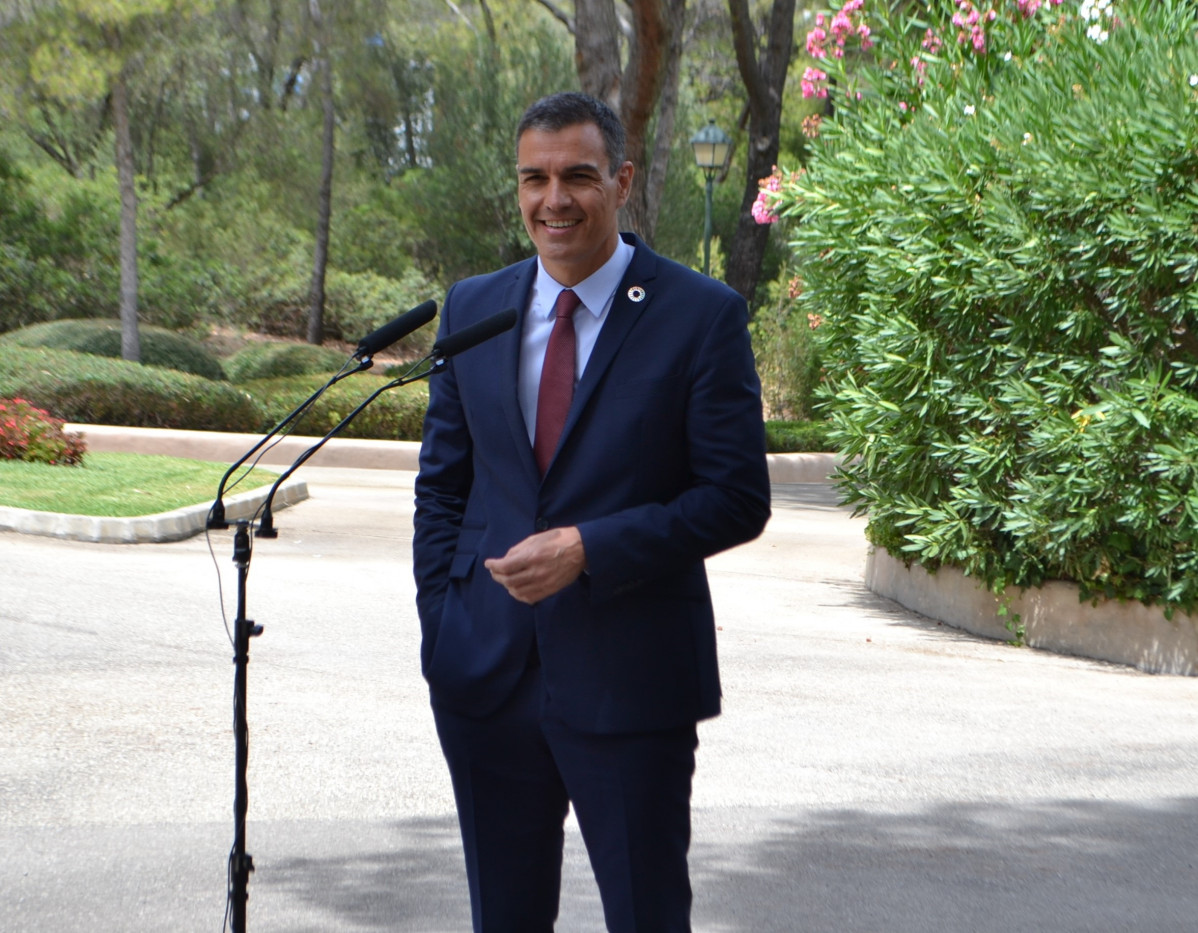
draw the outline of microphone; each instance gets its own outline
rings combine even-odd
[[[435,343],[431,355],[438,366],[446,359],[471,348],[512,328],[517,320],[517,312],[515,308],[508,308],[454,333],[445,336]]]
[[[432,320],[436,313],[437,308],[436,301],[428,300],[362,338],[354,354],[354,358],[370,357],[397,342]]]
[[[415,364],[405,373],[374,391],[338,424],[316,443],[303,452],[276,480],[272,486],[260,510],[261,520],[255,533],[256,537],[274,538],[278,535],[273,522],[272,506],[274,498],[281,485],[305,462],[352,421],[363,410],[384,391],[422,379],[442,370],[448,358],[471,348],[512,328],[517,320],[516,308],[508,308],[448,336],[437,342],[429,355]],[[376,332],[398,332],[402,322],[420,312],[432,315],[433,302],[427,302]],[[411,326],[405,333],[421,325],[417,323]]]

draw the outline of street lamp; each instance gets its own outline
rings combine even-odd
[[[710,275],[710,244],[712,233],[712,204],[713,182],[716,171],[722,169],[727,160],[732,141],[724,132],[715,125],[714,119],[709,119],[708,124],[695,134],[691,141],[696,163],[703,170],[706,180],[706,192],[704,242],[704,275]]]

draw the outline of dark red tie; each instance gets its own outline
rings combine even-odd
[[[576,359],[576,345],[573,315],[581,301],[573,291],[567,289],[560,292],[554,307],[555,321],[549,340],[544,360],[538,394],[534,447],[535,458],[542,475],[546,472],[557,446],[571,404],[574,386]]]

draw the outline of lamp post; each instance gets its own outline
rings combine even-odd
[[[705,225],[704,230],[704,275],[710,275],[710,244],[712,233],[712,200],[714,176],[725,164],[732,141],[724,132],[715,125],[714,119],[709,119],[708,124],[697,132],[691,141],[696,163],[703,170],[706,180]]]

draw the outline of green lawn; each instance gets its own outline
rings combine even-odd
[[[0,505],[42,511],[110,517],[129,517],[153,514],[213,501],[220,480],[227,468],[226,464],[169,457],[126,453],[88,452],[83,466],[67,466],[0,460]],[[238,485],[234,492],[241,492],[273,482],[278,475],[259,468]]]

